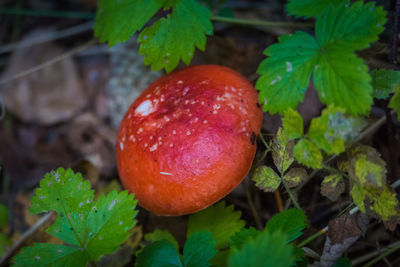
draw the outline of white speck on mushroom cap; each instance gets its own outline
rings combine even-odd
[[[135,111],[135,115],[147,116],[148,115],[154,112],[155,110],[153,106],[151,101],[149,100],[145,100],[137,107]]]

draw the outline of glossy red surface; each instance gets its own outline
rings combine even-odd
[[[214,65],[200,65],[185,68],[160,78],[148,87],[131,106],[125,115],[120,127],[117,142],[117,162],[120,178],[124,186],[134,194],[140,205],[158,215],[180,215],[192,213],[201,210],[219,200],[233,190],[243,179],[250,168],[256,149],[255,139],[260,130],[262,119],[262,112],[258,105],[258,95],[252,85],[240,74],[228,68]]]

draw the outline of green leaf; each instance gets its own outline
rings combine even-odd
[[[304,233],[302,232],[307,225],[307,218],[303,210],[296,209],[288,209],[273,216],[266,224],[265,231],[268,231],[272,233],[281,231],[279,232],[285,233],[287,238],[287,242],[290,242],[296,239]]]
[[[95,36],[100,38],[100,42],[104,42],[108,41],[109,46],[112,46],[120,42],[125,42],[136,32],[142,29],[142,28],[164,4],[167,0],[121,0],[115,1],[103,0],[99,0],[97,8],[95,25],[94,28]]]
[[[192,234],[187,240],[184,246],[183,251],[183,260],[186,267],[205,267],[210,266],[209,261],[216,255],[217,251],[215,248],[216,242],[212,237],[212,233],[203,231],[197,232]]]
[[[395,110],[396,111],[398,120],[400,120],[400,86],[396,88],[394,94],[389,103],[389,107]]]
[[[283,179],[284,183],[290,188],[296,187],[305,182],[308,180],[309,176],[304,168],[292,168],[284,175]]]
[[[0,227],[2,227],[8,225],[9,221],[9,212],[8,207],[2,204],[0,204]]]
[[[166,240],[160,240],[162,241],[157,241],[145,247],[138,255],[136,261],[136,267],[172,267],[174,266],[179,267],[183,267],[182,263],[181,263],[179,255],[173,244]]]
[[[308,140],[304,139],[301,139],[295,146],[293,152],[295,159],[300,163],[308,167],[310,167],[314,169],[320,169],[322,166],[322,160],[323,158],[321,153],[317,146]]]
[[[231,240],[230,239],[235,233],[240,231],[244,227],[245,223],[244,221],[240,219],[241,215],[241,211],[234,211],[234,205],[226,206],[224,201],[222,201],[217,204],[209,207],[206,209],[194,214],[190,215],[188,224],[187,237],[189,237],[196,232],[198,232],[203,230],[212,233],[213,237],[217,242],[216,247],[218,249],[226,247],[230,244]]]
[[[263,52],[268,58],[263,61],[259,66],[257,71],[261,76],[256,83],[256,87],[260,92],[259,96],[261,104],[263,103],[263,110],[274,114],[278,112],[282,113],[289,108],[296,108],[297,104],[303,100],[306,89],[309,83],[313,68],[317,58],[319,48],[315,38],[308,34],[303,32],[297,32],[292,35],[284,35],[279,38],[279,43],[270,46]]]
[[[348,0],[290,0],[286,6],[286,10],[289,15],[293,15],[308,18],[315,16],[321,15],[326,8],[331,4],[337,6],[343,3],[347,3],[350,1]]]
[[[315,29],[318,42],[321,46],[329,49],[336,47],[338,51],[348,52],[352,52],[363,49],[368,48],[369,44],[379,39],[378,38],[379,34],[383,32],[386,21],[386,13],[381,6],[375,6],[374,2],[363,3],[363,1],[358,1],[350,5],[345,5],[343,4],[337,7],[330,5],[317,20]],[[344,60],[346,57],[338,57],[337,60]]]
[[[288,138],[290,140],[301,138],[303,135],[303,119],[300,114],[296,111],[290,108],[284,113],[282,120],[283,127]]]
[[[399,216],[399,204],[396,197],[396,194],[391,191],[390,187],[387,186],[382,189],[380,189],[368,186],[363,186],[355,183],[352,188],[350,192],[354,202],[359,208],[363,213],[366,213],[378,216],[378,217],[384,221],[389,221],[393,218]]]
[[[372,82],[373,92],[372,96],[375,98],[380,99],[384,99],[388,98],[390,94],[394,92],[396,88],[400,86],[400,71],[391,70],[385,69],[381,69],[377,70],[373,70],[370,74],[372,78]]]
[[[46,174],[44,178],[40,182],[40,187],[35,190],[35,194],[31,199],[31,206],[29,209],[31,213],[39,213],[43,212],[56,211],[58,216],[54,224],[47,229],[48,233],[71,245],[82,246],[85,239],[85,223],[86,217],[93,204],[94,191],[90,189],[91,186],[89,180],[83,181],[81,173],[75,173],[70,169],[65,170],[61,167],[56,170]]]
[[[321,116],[312,120],[308,131],[307,136],[317,147],[323,150],[328,154],[339,154],[345,150],[345,142],[349,143],[359,136],[360,132],[365,127],[365,121],[362,119],[349,117],[344,114],[344,109],[330,106],[323,111]]]
[[[145,55],[144,63],[151,66],[152,70],[160,70],[165,68],[168,73],[173,70],[178,64],[181,59],[185,64],[189,64],[193,56],[196,47],[203,51],[206,43],[206,36],[213,33],[212,23],[210,22],[211,14],[209,9],[194,0],[177,0],[170,3],[174,10],[166,18],[162,18],[149,27],[145,28],[140,34],[138,41],[140,44],[139,54]]]
[[[8,246],[12,245],[11,244],[11,242],[7,235],[2,232],[0,232],[0,257],[1,259],[7,250]]]
[[[348,166],[348,172],[353,181],[355,181],[361,185],[366,185],[378,188],[383,188],[386,184],[386,162],[381,159],[380,155],[376,149],[369,146],[361,145],[353,148],[348,152],[348,156],[350,159],[350,163]]]
[[[252,179],[256,184],[257,187],[266,192],[273,192],[278,189],[279,186],[281,182],[281,178],[280,177],[272,168],[265,166],[259,166],[261,167],[257,167],[252,178]]]
[[[130,234],[129,230],[134,226],[136,222],[135,217],[137,214],[136,206],[137,200],[134,200],[133,195],[128,193],[128,191],[123,191],[120,193],[113,191],[106,196],[101,195],[97,201],[96,205],[91,209],[87,217],[86,223],[87,227],[86,245],[90,260],[97,260],[102,255],[111,253],[118,249],[122,243],[126,241]]]
[[[347,51],[341,46],[333,47],[325,48],[319,53],[318,63],[315,67],[313,79],[315,87],[319,93],[320,100],[326,104],[332,104],[337,107],[341,107],[345,109],[348,114],[367,114],[372,103],[372,87],[370,83],[371,78],[368,72],[368,68],[361,58],[357,57],[352,51]]]
[[[326,176],[323,181],[321,185],[321,194],[326,197],[333,201],[336,201],[341,194],[345,191],[345,183],[344,183],[342,175],[338,174],[331,174],[333,175]]]
[[[283,232],[276,232],[264,231],[255,238],[244,244],[241,249],[232,248],[228,260],[228,267],[242,267],[244,266],[259,267],[271,266],[288,267],[295,263],[294,247],[286,243],[288,238]]]
[[[144,238],[146,241],[157,242],[155,241],[166,240],[170,242],[170,243],[174,245],[175,248],[178,252],[179,248],[179,244],[171,233],[165,230],[161,230],[157,229],[156,230],[150,233],[145,234]]]
[[[272,155],[274,163],[278,170],[282,173],[286,172],[286,171],[294,161],[293,154],[294,141],[293,140],[289,141],[285,131],[281,128],[280,127],[274,139],[271,142],[272,151]]]
[[[253,227],[249,227],[251,228],[244,228],[240,231],[235,234],[235,235],[231,237],[232,241],[231,247],[236,247],[234,248],[240,249],[243,245],[256,238],[261,232]]]
[[[31,206],[29,209],[30,213],[36,214],[44,212],[55,211],[59,214],[67,214],[73,211],[88,211],[91,207],[94,196],[94,191],[90,189],[91,186],[88,180],[84,181],[80,173],[75,173],[70,169],[65,170],[61,167],[56,170],[46,174],[44,178],[40,182],[40,187],[35,190],[35,194],[31,199]]]
[[[61,245],[45,243],[37,243],[32,246],[23,248],[21,253],[18,254],[14,259],[15,263],[13,266],[17,267],[18,266],[42,267],[45,266],[66,266],[83,267],[87,265],[88,259],[86,253],[80,248]]]

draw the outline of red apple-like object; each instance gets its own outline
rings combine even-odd
[[[247,79],[237,72],[226,67],[211,65],[199,65],[182,69],[161,77],[149,86],[132,104],[121,122],[116,145],[118,170],[123,186],[133,193],[141,206],[158,215],[182,215],[192,213],[203,209],[221,199],[233,190],[244,178],[251,166],[256,150],[256,137],[260,130],[262,121],[262,112],[259,106],[257,93]]]

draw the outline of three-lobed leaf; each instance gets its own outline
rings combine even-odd
[[[166,240],[173,244],[177,251],[178,249],[179,251],[179,245],[177,241],[173,235],[169,232],[165,230],[164,230],[157,229],[152,232],[145,235],[144,238],[147,241],[154,242],[162,240]]]
[[[152,70],[160,70],[165,68],[168,73],[173,70],[178,64],[182,60],[185,64],[189,64],[193,56],[196,47],[201,50],[205,50],[206,36],[212,34],[213,30],[212,24],[210,21],[211,13],[209,9],[194,0],[177,0],[171,2],[168,7],[173,7],[172,13],[154,23],[152,26],[146,28],[140,33],[138,41],[140,44],[139,54],[145,55],[144,63],[151,66]]]
[[[183,267],[182,263],[180,259],[179,254],[173,244],[166,240],[161,240],[153,243],[147,246],[137,255],[136,264],[137,267]]]
[[[297,32],[293,35],[284,35],[279,38],[279,43],[272,45],[265,50],[267,58],[260,65],[258,71],[261,76],[256,83],[256,87],[260,92],[260,100],[263,104],[263,109],[273,114],[277,112],[282,113],[289,108],[296,108],[297,104],[302,100],[312,74],[315,88],[316,88],[323,103],[343,107],[348,114],[366,114],[369,110],[372,103],[372,87],[370,83],[371,79],[366,64],[353,52],[368,47],[370,43],[377,40],[379,34],[383,31],[386,20],[386,14],[382,7],[378,6],[371,2],[365,4],[359,1],[349,5],[330,5],[324,9],[323,15],[316,17],[316,38],[304,32]]]

